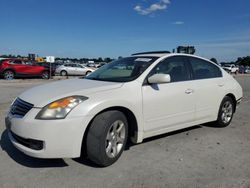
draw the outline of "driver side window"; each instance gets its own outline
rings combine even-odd
[[[151,75],[156,74],[169,74],[171,78],[171,82],[173,82],[186,81],[190,79],[190,75],[184,58],[179,56],[175,56],[177,57],[173,57],[167,58],[158,64],[153,70],[151,74]]]

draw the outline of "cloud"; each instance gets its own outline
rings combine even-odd
[[[182,21],[177,21],[172,24],[176,25],[183,25],[185,23]]]
[[[142,15],[148,15],[153,13],[154,12],[163,10],[167,9],[168,5],[170,4],[170,0],[159,0],[159,1],[150,5],[149,7],[145,8],[144,7],[140,5],[136,5],[134,8],[134,10],[138,13]]]

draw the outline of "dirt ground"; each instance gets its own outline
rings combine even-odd
[[[128,187],[132,188],[153,187],[183,187],[187,188],[202,187],[245,188],[250,188],[250,76],[236,76],[236,78],[242,86],[244,91],[244,98],[230,126],[226,128],[217,128],[199,125],[191,128],[163,135],[145,140],[142,144],[134,145],[125,151],[117,163],[107,168],[99,168],[87,160],[73,159],[55,159],[51,160],[31,158],[21,153],[13,147],[8,138],[5,130],[4,117],[9,106],[12,100],[25,90],[36,85],[43,84],[52,81],[35,79],[23,80],[14,80],[10,81],[0,80],[0,170],[0,188],[11,187],[82,187],[86,188],[90,187],[99,188],[97,187],[117,188]]]

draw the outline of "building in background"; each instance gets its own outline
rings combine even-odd
[[[28,60],[33,61],[35,61],[36,57],[36,55],[34,54],[28,54]]]
[[[177,53],[193,54],[196,52],[194,51],[196,51],[194,46],[178,46],[177,49]]]

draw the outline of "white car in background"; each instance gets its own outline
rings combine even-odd
[[[236,65],[232,64],[226,64],[221,67],[229,73],[235,73],[235,74],[239,72],[239,69]]]
[[[35,87],[22,93],[12,104],[5,120],[9,138],[16,148],[30,156],[41,158],[75,158],[81,156],[81,151],[85,151],[89,159],[102,166],[108,166],[112,164],[119,158],[123,151],[128,139],[130,139],[135,143],[141,143],[145,138],[213,121],[213,127],[225,127],[229,125],[243,95],[241,87],[236,80],[219,66],[212,62],[203,58],[191,55],[162,52],[136,53],[130,57],[120,59],[103,66],[88,76],[84,78],[59,81]]]
[[[85,76],[93,72],[94,70],[91,68],[84,66],[80,64],[74,63],[68,63],[63,65],[62,65],[58,67],[57,66],[56,73],[56,74],[60,74],[62,76],[76,75],[81,76]]]

